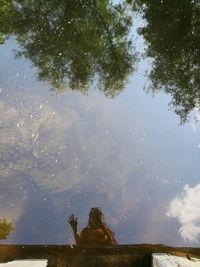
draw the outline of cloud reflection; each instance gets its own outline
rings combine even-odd
[[[171,201],[167,214],[168,217],[177,218],[181,226],[179,230],[181,236],[185,241],[196,242],[198,241],[198,239],[200,232],[200,208],[199,210],[200,202],[200,197],[199,199],[200,191],[200,183],[193,187],[188,186],[190,185],[185,185],[181,194],[179,195]]]

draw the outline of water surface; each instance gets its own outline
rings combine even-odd
[[[199,115],[199,51],[199,1],[177,1],[170,3],[155,1],[136,1],[136,5],[124,5],[110,4],[106,1],[95,1],[90,3],[61,1],[39,1],[4,1],[0,8],[0,69],[1,73],[0,80],[0,205],[1,217],[13,223],[14,229],[4,243],[52,243],[61,244],[73,242],[72,232],[67,222],[68,216],[73,213],[77,215],[80,229],[86,225],[88,213],[91,207],[99,206],[104,210],[106,221],[113,230],[119,243],[161,243],[184,246],[198,246],[200,229],[199,195],[200,191],[199,176],[200,144],[198,119]]]

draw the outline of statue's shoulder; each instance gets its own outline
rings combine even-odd
[[[88,227],[85,227],[81,230],[81,234],[89,234],[87,233],[91,232],[91,228],[87,226]]]

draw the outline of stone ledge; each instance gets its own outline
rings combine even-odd
[[[152,256],[152,267],[200,267],[200,259],[192,257],[187,256],[187,257],[171,255],[164,253],[154,253]]]
[[[104,267],[135,267],[133,266],[142,267],[147,267],[151,266],[152,257],[150,256],[154,253],[164,253],[171,254],[176,256],[191,257],[195,257],[200,258],[200,248],[185,248],[187,247],[180,248],[170,247],[162,245],[142,244],[136,245],[121,245],[105,247],[83,247],[64,245],[0,245],[0,262],[6,262],[18,259],[48,259],[48,267],[66,267],[70,266],[79,267]]]
[[[38,260],[34,259],[36,260],[17,260],[6,263],[0,263],[0,267],[46,267],[47,265],[47,260]]]

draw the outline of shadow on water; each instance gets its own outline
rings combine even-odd
[[[129,16],[124,5],[120,4],[116,5],[109,4],[108,0],[100,1],[63,1],[48,1],[48,3],[43,1],[3,1],[0,8],[0,42],[4,43],[10,36],[14,35],[20,47],[20,51],[16,51],[16,57],[24,56],[31,60],[33,66],[37,67],[39,80],[48,82],[52,87],[54,91],[59,92],[66,88],[70,88],[73,90],[79,90],[86,94],[94,79],[97,81],[98,87],[107,97],[114,97],[123,89],[126,79],[134,70],[133,64],[135,61],[135,56],[132,52],[132,44],[128,36],[132,21],[131,16]]]

